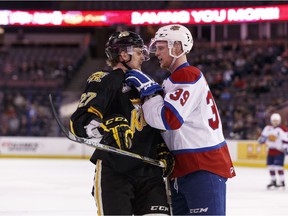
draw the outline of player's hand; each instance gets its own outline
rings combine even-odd
[[[103,137],[104,132],[102,128],[100,127],[101,121],[100,119],[95,119],[91,121],[90,122],[88,125],[84,126],[85,130],[86,130],[86,135],[87,133],[88,138],[99,138]]]
[[[126,82],[129,86],[133,86],[139,91],[141,99],[147,96],[149,96],[155,94],[156,92],[160,92],[163,91],[162,87],[150,77],[142,72],[138,70],[134,69],[130,70],[128,70],[125,74],[125,78]]]
[[[104,131],[104,135],[101,141],[104,144],[116,147],[123,150],[130,149],[132,145],[132,139],[134,134],[133,133],[129,125],[128,121],[125,117],[121,115],[115,114],[103,120],[103,123],[100,124],[100,126],[103,130]]]
[[[288,155],[288,144],[284,144],[283,147],[283,151],[285,155]]]
[[[160,143],[157,148],[157,160],[159,160],[163,162],[165,166],[163,169],[163,177],[169,177],[173,171],[174,170],[175,162],[174,156],[172,154],[169,150],[165,143]]]
[[[264,144],[266,142],[267,138],[263,136],[260,136],[257,141],[259,144]]]

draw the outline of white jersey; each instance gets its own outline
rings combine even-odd
[[[282,152],[284,151],[284,145],[287,145],[288,143],[288,133],[287,133],[285,128],[283,127],[273,127],[272,125],[269,125],[265,126],[261,134],[261,136],[265,142],[269,149],[276,149]]]
[[[172,73],[170,77],[163,82],[164,96],[156,96],[146,101],[143,106],[144,115],[147,123],[156,128],[164,130],[162,135],[168,147],[175,156],[176,162],[175,168],[172,175],[175,177],[182,176],[198,170],[206,170],[220,175],[226,177],[233,177],[235,174],[225,139],[224,139],[221,120],[214,99],[207,83],[203,75],[200,70],[194,67],[190,66],[186,63]]]

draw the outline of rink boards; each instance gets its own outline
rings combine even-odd
[[[0,158],[73,158],[86,159],[90,157],[94,150],[94,148],[84,145],[76,143],[65,138],[51,137],[0,137]],[[265,166],[266,158],[266,151],[267,153],[266,145],[260,145],[254,140],[227,140],[228,145],[231,156],[233,161],[235,165],[240,166],[263,167]],[[288,162],[286,159],[285,167],[288,167]]]
[[[10,158],[72,158],[70,159],[77,158],[89,158],[95,149],[88,146],[76,143],[65,138],[51,137],[0,137],[0,157]]]

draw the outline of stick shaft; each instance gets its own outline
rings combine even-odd
[[[61,121],[56,111],[51,94],[49,94],[49,99],[53,115],[55,119],[61,130],[64,134],[69,140],[95,148],[101,150],[129,157],[141,160],[146,163],[157,166],[163,168],[164,168],[164,164],[161,161],[157,160],[147,157],[139,155],[138,154],[119,149],[114,147],[102,144],[92,139],[88,139],[76,136],[67,129],[65,127]]]

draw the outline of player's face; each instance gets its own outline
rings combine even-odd
[[[156,50],[155,51],[155,55],[158,59],[160,64],[160,67],[163,69],[167,69],[169,68],[171,64],[173,59],[169,54],[169,50],[168,45],[166,41],[157,41],[155,45]]]
[[[279,126],[281,122],[278,120],[273,120],[272,119],[271,124],[275,127]]]
[[[149,56],[149,54],[147,58],[147,49],[139,48],[133,48],[133,51],[131,61],[127,63],[129,67],[132,67],[130,68],[141,70],[141,66],[144,61],[146,61]]]

